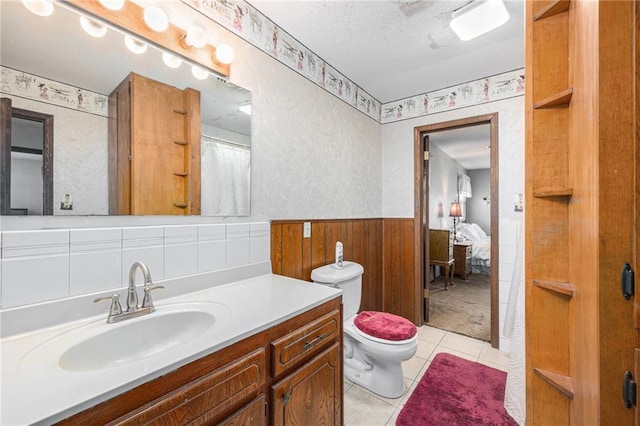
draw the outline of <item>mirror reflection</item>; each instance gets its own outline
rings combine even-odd
[[[29,148],[32,152],[23,152],[33,142],[3,139],[1,179],[12,182],[10,192],[3,189],[1,200],[10,199],[10,206],[3,205],[2,214],[102,215],[107,214],[197,214],[217,216],[242,216],[250,214],[249,200],[251,128],[250,119],[251,93],[210,74],[203,80],[198,79],[189,64],[183,62],[174,69],[175,60],[149,44],[144,53],[136,54],[125,47],[123,34],[110,29],[101,37],[91,36],[80,26],[80,15],[57,5],[52,16],[42,17],[30,13],[20,2],[0,2],[0,45],[2,125],[12,129],[10,135],[16,136],[42,123],[18,113],[51,116],[53,132],[48,166],[46,148]],[[148,85],[146,94],[119,90],[125,82],[135,89],[145,85],[130,83],[137,77]],[[163,92],[184,94],[178,101],[164,97]],[[33,169],[42,172],[34,184]],[[42,129],[34,132],[42,144]],[[131,102],[128,108],[122,108],[127,96]],[[165,103],[169,112],[160,113]],[[48,185],[46,174],[52,174]]]

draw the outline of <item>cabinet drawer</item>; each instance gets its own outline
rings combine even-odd
[[[111,424],[123,425],[142,424],[185,424],[193,421],[197,424],[210,421],[220,414],[239,404],[245,399],[253,394],[257,394],[265,382],[265,350],[261,348],[235,361],[223,366],[201,377],[178,388],[164,396],[143,406],[137,410],[118,419]]]
[[[341,319],[339,310],[334,310],[322,317],[304,326],[289,333],[271,344],[272,368],[272,376],[274,377],[287,369],[317,352],[317,350],[325,346],[339,336]]]
[[[231,415],[218,424],[218,426],[242,426],[246,425],[257,426],[266,424],[265,404],[266,404],[264,395],[260,395],[260,396]],[[193,422],[188,426],[193,426],[207,423],[204,421],[200,422]]]

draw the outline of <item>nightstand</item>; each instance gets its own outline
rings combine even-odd
[[[454,243],[453,252],[453,256],[456,264],[455,273],[465,280],[467,280],[467,276],[471,273],[471,265],[472,247],[473,243],[469,241]]]

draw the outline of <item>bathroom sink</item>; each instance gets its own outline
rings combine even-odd
[[[156,307],[156,312],[114,324],[106,324],[104,320],[79,327],[59,335],[36,347],[23,358],[21,366],[27,368],[40,364],[51,365],[63,370],[77,372],[99,370],[125,365],[183,347],[202,336],[213,328],[219,327],[229,315],[229,309],[222,304],[201,302],[185,302]]]

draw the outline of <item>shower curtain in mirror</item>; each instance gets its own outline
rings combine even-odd
[[[208,216],[231,216],[246,215],[250,214],[249,203],[250,147],[221,141],[211,137],[202,137],[201,156],[202,176],[201,189],[202,195],[201,214]]]

